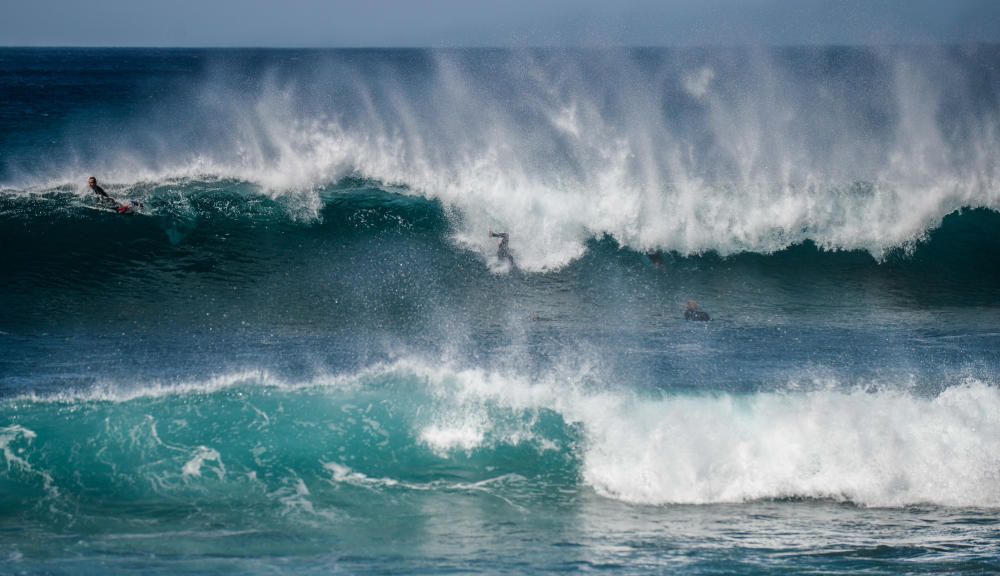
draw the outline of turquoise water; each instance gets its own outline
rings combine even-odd
[[[971,48],[636,51],[0,51],[0,204],[0,573],[505,573],[608,571],[632,573],[982,573],[1000,570],[1000,263],[996,47]],[[116,199],[143,203],[133,216],[99,210],[84,183],[92,173]],[[500,261],[489,228],[509,233],[514,267]],[[697,300],[711,322],[685,322],[686,301]],[[947,90],[929,81],[947,75]]]

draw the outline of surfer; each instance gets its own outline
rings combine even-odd
[[[655,252],[651,252],[647,254],[649,259],[652,264],[656,269],[661,270],[665,267],[663,254],[660,250]]]
[[[116,208],[120,208],[120,204],[115,200],[109,196],[101,186],[99,186],[95,177],[91,176],[88,180],[88,187],[93,193],[97,195],[98,203],[105,204],[109,204]]]
[[[501,239],[498,246],[497,255],[498,260],[502,261],[507,260],[513,268],[514,265],[514,260],[509,250],[509,234],[505,232],[494,233],[491,227],[489,230],[489,234],[491,238],[499,238]]]
[[[95,177],[91,176],[88,180],[88,187],[97,197],[98,204],[103,204],[115,209],[120,214],[133,214],[142,207],[142,203],[137,201],[131,202],[121,203],[109,196],[101,186],[99,186]]]
[[[705,312],[699,309],[699,305],[694,300],[688,300],[686,306],[684,317],[686,321],[710,321],[710,316]]]

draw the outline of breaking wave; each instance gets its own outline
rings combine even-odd
[[[356,373],[291,382],[257,370],[188,383],[101,385],[57,394],[13,397],[0,402],[0,413],[9,425],[1,429],[3,507],[34,507],[41,498],[55,509],[70,509],[112,493],[121,502],[200,497],[208,493],[231,500],[261,500],[281,512],[292,501],[319,511],[339,486],[367,490],[489,490],[502,497],[508,489],[520,494],[586,488],[610,498],[643,504],[700,504],[795,498],[840,500],[866,506],[942,505],[1000,507],[1000,390],[974,378],[958,382],[935,395],[921,396],[903,388],[862,389],[827,383],[810,391],[728,394],[643,393],[606,387],[595,370],[577,367],[530,379],[501,371],[452,367],[412,359],[372,366]]]
[[[96,119],[67,118],[60,150],[39,159],[36,147],[5,150],[8,188],[21,192],[76,186],[91,172],[129,192],[147,187],[172,188],[171,182],[239,181],[267,197],[293,205],[299,217],[315,217],[323,208],[322,192],[349,178],[361,178],[404,195],[430,199],[452,215],[452,242],[486,256],[495,249],[483,232],[491,227],[511,231],[511,249],[522,268],[536,271],[562,267],[584,254],[588,241],[606,236],[633,250],[698,254],[771,253],[808,241],[828,250],[866,250],[877,258],[921,240],[949,214],[964,207],[1000,210],[1000,112],[997,107],[996,47],[962,49],[870,49],[542,51],[236,53],[199,60],[183,76],[181,88],[125,114],[92,112]]]

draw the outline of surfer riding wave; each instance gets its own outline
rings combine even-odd
[[[114,209],[120,214],[133,213],[141,207],[141,203],[133,202],[122,203],[111,197],[97,182],[96,177],[92,176],[88,178],[88,187],[97,197],[97,202],[99,206],[107,206]]]

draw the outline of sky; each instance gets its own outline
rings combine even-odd
[[[917,44],[1000,42],[1000,0],[410,0],[0,0],[0,46],[352,47],[692,46],[706,45]]]

